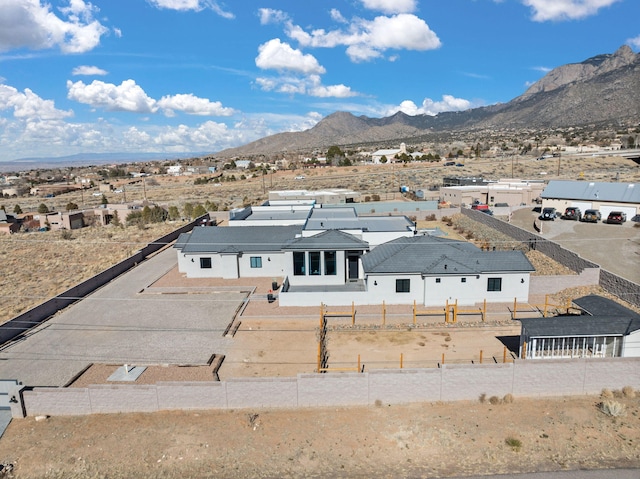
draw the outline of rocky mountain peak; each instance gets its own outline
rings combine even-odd
[[[517,100],[526,100],[538,93],[552,91],[563,86],[580,81],[581,82],[590,80],[598,76],[634,63],[640,63],[640,54],[635,54],[628,45],[624,45],[612,54],[603,54],[592,57],[580,63],[567,64],[556,68],[551,71],[540,80],[534,84],[521,96]]]

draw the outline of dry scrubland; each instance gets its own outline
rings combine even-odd
[[[72,231],[71,239],[64,239],[61,231],[18,234],[0,237],[0,255],[3,259],[3,273],[0,277],[0,288],[3,292],[3,306],[0,310],[0,324],[36,305],[57,295],[78,283],[89,278],[129,256],[150,242],[178,228],[183,222],[151,225],[144,229],[133,227],[122,228],[109,226],[105,227],[95,226]]]
[[[375,407],[237,411],[195,411],[46,418],[43,422],[31,418],[13,421],[0,441],[0,462],[13,464],[15,478],[135,478],[396,477],[441,477],[472,474],[620,467],[640,467],[640,400],[631,387],[619,392],[603,391],[603,396],[549,399],[497,398],[489,391],[475,402],[416,404],[395,407],[378,402]],[[63,240],[58,232],[0,237],[0,246],[6,266],[0,283],[4,292],[3,319],[7,318],[105,268],[155,238],[179,226],[166,224],[147,229],[90,228],[73,232],[73,240]],[[512,177],[512,161],[478,160],[460,168],[398,166],[334,168],[304,171],[305,181],[294,181],[295,172],[282,172],[262,178],[212,185],[193,186],[193,178],[160,178],[157,184],[127,186],[127,200],[147,198],[158,203],[182,206],[186,202],[215,202],[223,209],[263,201],[269,189],[346,187],[392,200],[399,185],[420,186],[439,183],[444,174],[484,176],[488,178]],[[623,159],[562,159],[561,178],[609,181],[619,173],[619,181],[640,181],[638,165]],[[507,244],[507,240],[456,215],[448,224],[420,219],[420,227],[439,225],[455,237],[466,238],[471,230],[477,244]],[[524,178],[551,177],[557,166],[557,160],[527,160],[513,164],[513,176]],[[526,253],[539,274],[569,274],[559,265],[535,251]],[[69,201],[98,204],[96,198],[85,199],[76,193],[54,199],[59,210]],[[587,292],[568,290],[554,297],[558,304]],[[107,194],[111,202],[121,199],[114,194]],[[546,167],[549,176],[538,175]]]
[[[532,399],[492,396],[491,390],[477,400],[451,404],[431,403],[392,406],[379,402],[373,407],[327,408],[287,410],[192,411],[49,418],[39,422],[31,418],[13,421],[0,442],[0,461],[13,464],[17,479],[222,478],[359,478],[442,477],[572,469],[631,468],[640,466],[639,428],[640,400],[632,388],[621,391],[603,391],[602,397],[544,398]]]

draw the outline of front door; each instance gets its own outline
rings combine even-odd
[[[348,255],[348,281],[356,281],[359,277],[359,257],[356,255]]]

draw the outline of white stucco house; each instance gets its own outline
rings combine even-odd
[[[278,277],[283,281],[278,296],[280,306],[356,305],[397,304],[418,304],[426,306],[442,306],[447,301],[467,305],[482,301],[495,302],[528,301],[529,277],[534,268],[523,253],[518,251],[483,251],[467,242],[425,235],[397,236],[374,247],[359,234],[330,228],[305,235],[301,225],[288,226],[249,226],[242,228],[218,227],[200,227],[180,236],[174,247],[177,251],[179,271],[192,278],[211,277],[221,278]]]

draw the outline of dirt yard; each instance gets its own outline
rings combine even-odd
[[[498,398],[445,404],[427,403],[400,406],[381,404],[369,407],[286,410],[189,411],[142,414],[97,415],[78,417],[51,417],[41,421],[31,418],[13,421],[0,441],[0,462],[14,464],[14,477],[21,479],[59,478],[72,479],[111,478],[276,478],[291,477],[326,478],[352,478],[447,477],[472,474],[640,467],[640,399],[617,392],[614,400],[625,407],[624,416],[612,417],[600,411],[598,397],[543,399],[515,398],[511,404]]]

